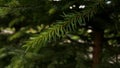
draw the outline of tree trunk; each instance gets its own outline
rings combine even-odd
[[[100,64],[100,59],[101,49],[103,37],[103,32],[101,31],[93,30],[94,35],[93,33],[94,36],[94,40],[93,53],[93,61],[92,68],[98,68],[99,62]]]

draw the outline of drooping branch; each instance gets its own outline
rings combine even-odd
[[[98,1],[94,4],[89,6],[91,7],[86,7],[83,11],[69,14],[65,14],[64,16],[65,16],[63,21],[57,22],[59,23],[54,24],[46,30],[45,31],[40,33],[38,36],[34,37],[32,37],[34,38],[30,40],[23,46],[28,48],[26,49],[29,50],[37,52],[35,51],[37,51],[47,43],[48,43],[48,41],[61,37],[67,33],[72,31],[77,30],[75,29],[79,27],[78,24],[80,24],[80,26],[83,25],[85,25],[85,18],[89,20],[91,18],[95,15],[100,7],[102,7],[101,5],[103,4],[102,1]]]

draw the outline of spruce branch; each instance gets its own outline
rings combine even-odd
[[[88,19],[93,17],[94,15],[95,14],[96,14],[98,10],[101,6],[101,4],[104,4],[100,2],[103,2],[101,1],[99,2],[98,2],[94,4],[89,7],[84,9],[83,11],[69,14],[65,14],[64,17],[64,21],[60,21],[53,25],[43,32],[42,31],[39,35],[28,41],[27,42],[23,47],[27,47],[27,52],[28,50],[37,52],[40,48],[45,46],[48,41],[58,38],[62,37],[69,32],[74,31],[75,31],[78,26],[76,25],[78,24],[83,25],[87,24],[85,22],[85,18],[86,18]]]

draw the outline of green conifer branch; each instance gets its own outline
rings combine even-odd
[[[85,18],[89,18],[88,19],[93,17],[94,15],[94,13],[95,15],[97,11],[101,6],[102,8],[102,4],[104,3],[100,3],[103,1],[100,1],[96,3],[87,8],[86,7],[83,11],[69,14],[63,16],[66,16],[64,17],[64,21],[60,21],[56,23],[58,24],[54,24],[54,25],[50,27],[46,30],[45,31],[40,33],[39,35],[28,41],[27,42],[23,47],[27,47],[27,50],[34,51],[36,52],[37,51],[42,47],[44,47],[49,40],[51,40],[55,39],[59,37],[61,37],[67,33],[68,32],[70,32],[76,30],[76,27],[78,27],[77,24],[79,23],[81,25],[85,24]]]

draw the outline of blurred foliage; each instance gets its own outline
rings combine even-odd
[[[53,1],[49,0],[0,0],[0,68],[91,68],[92,62],[93,40],[94,36],[92,31],[90,32],[88,31],[94,29],[98,30],[102,30],[104,33],[104,38],[102,48],[101,56],[101,60],[99,66],[101,68],[120,68],[120,36],[120,9],[119,5],[120,1],[118,0],[109,0],[111,4],[105,4],[109,1],[107,0],[75,0],[76,1],[70,0]],[[79,6],[82,5],[86,5],[84,9],[80,9]],[[75,5],[77,6],[72,9],[69,7]],[[27,51],[25,47],[27,47]]]

